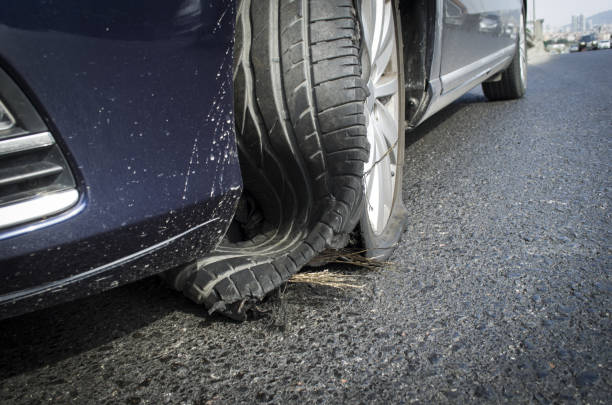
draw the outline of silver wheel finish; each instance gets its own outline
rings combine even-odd
[[[527,86],[527,76],[526,78],[527,70],[527,60],[525,30],[525,26],[523,20],[523,15],[521,15],[521,23],[519,31],[519,50],[520,62],[519,60],[520,68],[520,75],[523,87],[526,88]]]
[[[367,84],[369,95],[366,101],[365,110],[367,125],[367,136],[370,146],[369,158],[364,168],[365,198],[367,216],[374,233],[378,235],[383,232],[389,220],[393,207],[397,171],[400,107],[398,50],[394,17],[394,5],[392,0],[361,0],[361,21],[363,29],[363,41],[368,58],[364,61],[370,65],[363,68],[367,70],[369,66],[369,75]]]

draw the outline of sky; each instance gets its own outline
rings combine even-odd
[[[536,19],[544,18],[544,25],[559,26],[571,23],[571,16],[574,15],[584,14],[585,18],[602,11],[604,11],[612,9],[612,0],[528,0],[528,20],[532,20],[533,1],[535,1],[536,11]]]

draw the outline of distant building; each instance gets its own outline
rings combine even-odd
[[[572,16],[572,20],[571,29],[574,32],[582,32],[586,30],[585,21],[584,15],[581,14],[576,16]]]

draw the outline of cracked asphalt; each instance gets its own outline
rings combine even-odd
[[[409,212],[409,225],[388,269],[371,271],[342,265],[328,266],[332,271],[353,275],[363,289],[339,289],[290,283],[260,306],[266,313],[259,319],[239,324],[208,314],[153,278],[75,302],[0,322],[0,404],[76,403],[139,404],[316,403],[611,403],[612,394],[612,284],[611,280],[612,182],[612,50],[557,56],[529,67],[529,90],[524,100],[488,103],[477,88],[407,135],[404,199]]]

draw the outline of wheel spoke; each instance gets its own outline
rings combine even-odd
[[[373,195],[373,189],[375,182],[374,180],[375,176],[375,172],[376,168],[372,167],[366,176],[366,188],[365,186],[366,195],[371,196]],[[369,199],[368,203],[371,203],[371,199]]]
[[[384,141],[384,135],[381,130],[379,123],[374,123],[373,128],[374,136],[375,134],[374,140],[374,144],[376,145],[375,149],[375,153],[373,154],[374,158],[374,164],[379,165],[381,161],[388,149]]]
[[[375,222],[375,230],[382,230],[388,218],[388,214],[390,213],[391,203],[393,196],[393,176],[391,175],[390,156],[386,153],[388,149],[383,138],[380,134],[376,138],[378,154],[377,164],[375,166],[375,175],[376,187],[371,188],[371,200],[376,215]]]
[[[388,147],[393,147],[396,145],[398,138],[398,126],[397,121],[385,106],[378,101],[377,100],[375,110],[379,119],[374,123],[378,127],[378,131],[385,141]]]
[[[367,173],[372,167],[375,161],[374,155],[375,151],[373,148],[375,147],[374,144],[374,130],[372,127],[373,123],[371,119],[367,127],[367,136],[368,142],[370,146],[370,149],[368,161],[364,166],[364,172]]]
[[[381,1],[380,6],[381,17],[377,19],[377,25],[375,30],[376,34],[373,47],[373,54],[371,55],[372,67],[376,73],[372,76],[375,80],[383,74],[389,62],[395,43],[395,39],[392,16],[392,10],[390,2],[385,2],[383,5]]]
[[[391,1],[385,1],[383,7],[382,32],[381,40],[381,44],[387,45],[388,43],[395,44],[391,37],[392,37],[394,30],[393,28],[392,3]]]
[[[390,213],[394,194],[394,180],[395,180],[391,174],[391,169],[389,163],[380,165],[380,182],[379,197],[380,201],[379,204],[379,214],[378,229],[382,230]],[[390,158],[386,157],[387,161]]]
[[[398,81],[397,74],[392,73],[379,78],[379,80],[374,83],[375,97],[380,98],[394,95],[398,90]]]
[[[372,50],[374,30],[375,26],[376,12],[376,8],[374,2],[364,2],[362,5],[362,22],[364,39],[364,43],[369,53],[371,59],[372,57]]]
[[[374,166],[368,177],[370,182],[366,190],[368,193],[368,200],[367,198],[368,207],[367,207],[369,214],[375,218],[378,216],[378,209],[380,205],[380,192],[379,188],[380,184],[380,167]]]
[[[394,44],[385,44],[383,49],[381,49],[374,64],[374,73],[371,78],[375,81],[379,80],[379,79],[387,69],[394,49]]]
[[[383,35],[384,1],[371,1],[372,6],[371,6],[373,13],[372,17],[373,26],[372,35],[370,45],[370,59],[373,66],[376,62],[376,58],[379,52],[379,48],[381,43],[381,39]]]

